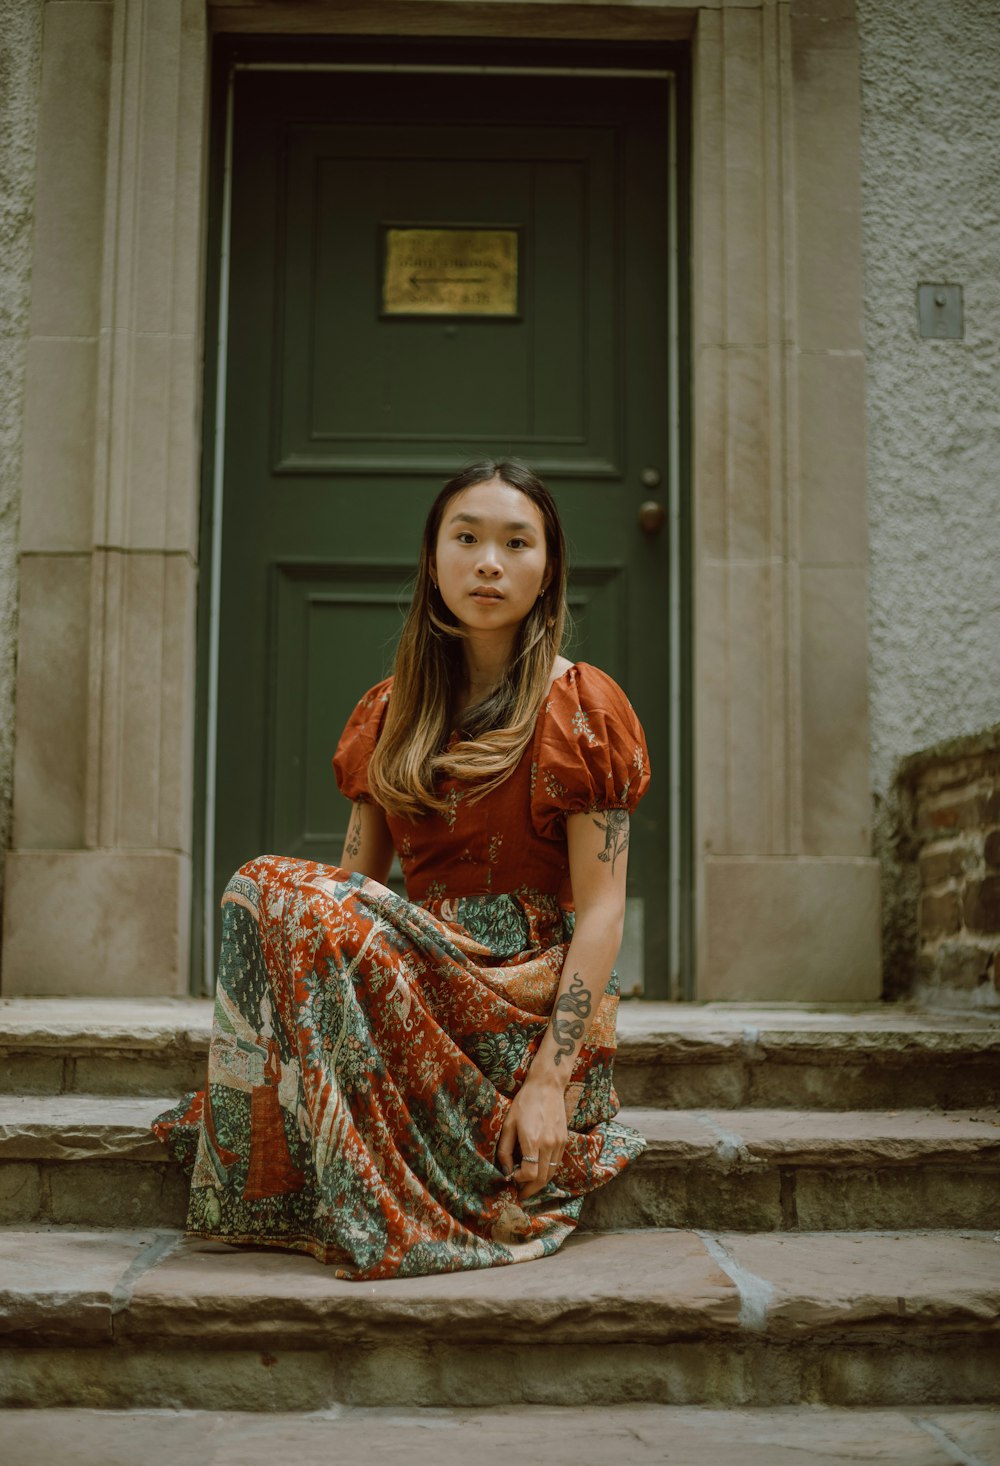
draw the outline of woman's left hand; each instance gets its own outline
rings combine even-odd
[[[497,1164],[503,1173],[518,1184],[522,1201],[542,1190],[558,1169],[568,1139],[564,1087],[557,1079],[533,1078],[529,1074],[510,1106],[502,1127],[496,1153]],[[520,1152],[520,1160],[515,1169],[514,1156],[515,1142]]]

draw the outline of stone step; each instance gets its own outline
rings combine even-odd
[[[961,1110],[1000,1105],[1000,1018],[987,1014],[948,1014],[877,1003],[847,1007],[623,1002],[616,1079],[623,1104],[717,1109],[762,1108],[840,1109],[938,1107]],[[11,999],[0,1001],[0,1090],[15,1094],[93,1093],[179,1096],[203,1083],[211,1022],[211,1004],[205,1000]]]
[[[779,1466],[843,1466],[847,1462],[877,1461],[882,1466],[1000,1466],[1000,1410],[991,1408],[884,1409],[807,1406],[718,1410],[705,1407],[645,1405],[560,1407],[507,1405],[486,1411],[459,1408],[392,1410],[347,1407],[307,1414],[206,1411],[7,1410],[3,1422],[5,1466],[33,1466],[46,1459],[86,1466],[180,1466],[195,1462],[200,1466],[271,1466],[283,1460],[307,1466],[377,1462],[411,1466],[468,1466],[471,1452],[479,1466],[510,1466],[512,1440],[529,1440],[531,1457],[552,1466],[588,1466],[610,1461],[619,1466]]]
[[[929,1227],[988,1227],[1000,1220],[1000,1111],[801,1112],[784,1110],[680,1111],[623,1109],[621,1119],[641,1131],[650,1142],[647,1152],[618,1179],[588,1200],[584,1223],[590,1230],[693,1226],[751,1231]],[[0,1223],[46,1223],[124,1227],[183,1225],[186,1210],[187,1180],[149,1130],[150,1120],[172,1102],[141,1097],[68,1095],[60,1096],[0,1096]]]
[[[819,1110],[928,1108],[963,1109],[1000,1106],[1000,1021],[996,1016],[926,1012],[899,1005],[877,1003],[845,1008],[630,1003],[621,1006],[616,1084],[623,1104],[683,1108],[795,1108]]]
[[[0,1231],[0,1402],[6,1407],[174,1408],[303,1411],[344,1405],[453,1407],[527,1404],[594,1405],[641,1402],[722,1406],[995,1404],[1000,1402],[1000,1237],[991,1231],[749,1234],[661,1230],[576,1235],[553,1257],[521,1266],[375,1283],[346,1283],[308,1257],[199,1242],[170,1231],[126,1232],[25,1229]]]

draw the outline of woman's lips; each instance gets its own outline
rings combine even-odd
[[[480,588],[470,593],[471,597],[477,599],[493,601],[498,601],[504,599],[501,592],[490,590]]]

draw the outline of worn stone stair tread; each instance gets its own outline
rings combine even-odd
[[[766,1110],[672,1110],[661,1108],[622,1108],[619,1119],[644,1134],[650,1145],[640,1164],[701,1161],[728,1167],[761,1163],[848,1165],[954,1163],[963,1159],[1000,1163],[1000,1110],[945,1111],[922,1109],[840,1111]],[[178,1096],[160,1098],[79,1094],[48,1096],[0,1095],[0,1160],[97,1160],[117,1157],[134,1161],[167,1161],[167,1151],[148,1129],[153,1118],[174,1103]]]
[[[0,1048],[54,1048],[167,1049],[179,1046],[205,1048],[210,1034],[213,1006],[208,999],[62,998],[0,998]]]
[[[956,1110],[1000,1105],[1000,1014],[930,1012],[894,1004],[827,1006],[651,1003],[622,1003],[616,1080],[623,1104],[715,1109],[753,1107],[822,1109],[939,1106]],[[158,1095],[183,1093],[203,1082],[213,1009],[206,999],[0,999],[0,1091],[15,1094],[99,1093]]]
[[[727,1165],[770,1161],[790,1165],[875,1165],[940,1162],[951,1163],[965,1157],[1000,1162],[1000,1109],[953,1111],[930,1109],[816,1111],[799,1109],[683,1110],[622,1108],[619,1118],[643,1132],[650,1144],[647,1157],[691,1159],[709,1149],[717,1161]]]
[[[645,1404],[561,1407],[518,1403],[489,1409],[457,1408],[402,1409],[343,1407],[305,1413],[195,1410],[139,1410],[7,1409],[3,1421],[5,1466],[35,1466],[39,1459],[63,1460],[80,1466],[176,1466],[232,1466],[272,1466],[276,1460],[295,1461],[300,1466],[356,1466],[373,1461],[410,1466],[467,1466],[471,1453],[481,1466],[509,1466],[514,1439],[531,1442],[525,1453],[552,1466],[587,1466],[612,1460],[618,1466],[736,1466],[843,1466],[846,1461],[877,1461],[884,1466],[1000,1466],[1000,1409],[987,1407],[877,1408],[804,1405],[769,1408],[730,1408]]]
[[[236,1249],[165,1230],[152,1233],[31,1229],[0,1230],[0,1343],[71,1343],[272,1349],[395,1342],[432,1333],[451,1344],[487,1346],[529,1334],[533,1343],[588,1342],[656,1342],[684,1338],[759,1336],[781,1341],[903,1331],[909,1343],[920,1332],[1000,1337],[1000,1234],[983,1232],[745,1234],[663,1230],[576,1235],[556,1255],[529,1265],[370,1283],[345,1282],[309,1257],[263,1249]]]
[[[835,1047],[847,1043],[881,1050],[903,1036],[914,1046],[950,1047],[963,1044],[1000,1051],[1000,1013],[923,1011],[904,1004],[874,1003],[851,1005],[746,1005],[731,1003],[660,1003],[624,1002],[619,1011],[619,1042],[628,1048],[649,1041],[700,1050],[750,1044],[786,1047]],[[211,1027],[212,1005],[208,999],[136,999],[0,998],[0,1048],[123,1048],[166,1049],[182,1046],[206,1047]]]

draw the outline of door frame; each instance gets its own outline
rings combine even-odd
[[[211,489],[211,462],[199,461],[199,414],[213,410],[222,121],[209,128],[209,104],[224,112],[225,65],[211,89],[213,39],[297,36],[312,49],[320,36],[483,36],[681,43],[690,64],[690,401],[681,403],[682,428],[690,421],[691,654],[695,901],[698,1001],[790,1004],[868,1002],[881,994],[879,863],[872,853],[867,592],[869,545],[865,468],[860,39],[854,0],[636,0],[628,5],[576,0],[252,0],[109,0],[101,5],[48,6],[41,39],[42,77],[64,75],[66,54],[82,57],[68,88],[42,86],[38,134],[46,155],[87,159],[81,168],[41,168],[36,176],[21,513],[13,840],[4,865],[3,982],[5,996],[179,996],[189,983],[193,846],[200,837],[203,751],[195,757],[196,626],[200,517]],[[64,220],[78,217],[71,290],[66,288]],[[69,453],[48,430],[68,415],[79,427]]]
[[[213,887],[217,759],[219,638],[225,454],[232,160],[236,121],[236,78],[245,71],[282,71],[390,74],[402,71],[427,74],[569,75],[594,79],[653,76],[668,83],[666,192],[668,216],[668,370],[665,556],[669,596],[668,709],[668,768],[657,773],[668,781],[667,888],[669,967],[665,982],[646,979],[645,997],[688,1001],[694,998],[695,951],[693,827],[692,574],[690,472],[690,373],[680,369],[690,361],[689,242],[689,66],[685,48],[658,45],[656,66],[637,66],[635,45],[600,42],[600,61],[584,42],[518,44],[517,50],[537,53],[538,62],[448,59],[450,43],[396,39],[387,56],[353,60],[304,58],[302,43],[283,38],[223,37],[217,37],[213,55],[207,236],[206,333],[203,397],[201,564],[205,568],[199,585],[192,905],[190,970],[192,994],[212,995],[215,960],[214,895]],[[622,64],[616,66],[603,59],[616,51]],[[324,43],[313,38],[307,48],[314,54]]]

